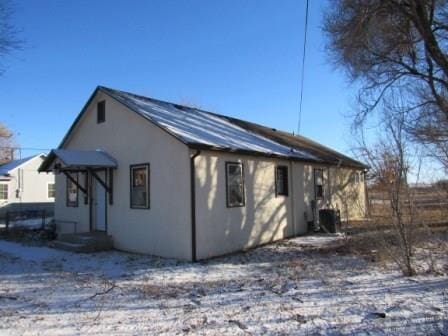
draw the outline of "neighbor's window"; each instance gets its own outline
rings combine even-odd
[[[97,123],[101,123],[105,122],[105,100],[98,102],[97,107]]]
[[[243,166],[241,163],[226,162],[226,173],[227,195],[227,207],[237,207],[244,206],[245,202],[244,191]]]
[[[66,203],[67,207],[78,207],[78,188],[76,184],[70,179],[67,176],[66,179],[67,183],[66,188]],[[76,173],[69,173],[72,178],[77,182],[78,182],[78,174]]]
[[[149,168],[149,164],[140,164],[138,165],[133,165],[130,167],[131,189],[130,195],[131,199],[130,204],[131,208],[142,209],[149,209],[149,177],[150,173]]]
[[[314,169],[314,173],[315,191],[315,198],[318,199],[322,199],[324,195],[323,182],[323,169]]]
[[[55,184],[53,183],[48,183],[47,186],[47,197],[50,198],[55,198]]]
[[[7,200],[8,198],[8,184],[3,184],[5,183],[1,184],[0,185],[0,200]]]
[[[275,181],[275,185],[276,195],[288,196],[288,167],[286,166],[277,166],[276,169]]]

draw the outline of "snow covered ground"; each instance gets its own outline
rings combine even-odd
[[[300,237],[269,245],[250,251],[195,264],[119,252],[106,252],[91,254],[75,254],[45,247],[27,246],[18,243],[0,240],[0,335],[141,335],[158,334],[245,335],[283,334],[324,335],[358,334],[373,335],[444,335],[448,334],[448,275],[422,275],[412,278],[405,278],[392,268],[384,269],[359,257],[338,253],[332,248],[325,248],[340,243],[340,237]],[[439,257],[438,262],[447,262]]]

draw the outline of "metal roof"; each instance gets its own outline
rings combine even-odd
[[[117,168],[117,161],[104,151],[100,150],[78,150],[60,149],[56,149],[51,151],[39,168],[39,171],[42,172],[51,170],[51,166],[56,158],[60,160],[63,166],[60,168],[74,169],[97,168]]]
[[[302,136],[298,136],[246,121],[221,115],[195,108],[158,100],[126,92],[99,86],[97,90],[102,91],[127,107],[161,128],[185,144],[193,148],[202,148],[220,151],[240,152],[247,154],[256,154],[261,156],[276,157],[327,164],[349,166],[361,169],[368,168],[364,164],[336,151],[315,142]]]
[[[37,155],[31,156],[24,158],[10,161],[0,165],[0,175],[5,175],[10,174],[11,171],[17,168],[23,164],[37,157],[42,156],[43,156],[43,154],[39,154]]]

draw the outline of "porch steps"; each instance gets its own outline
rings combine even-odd
[[[113,241],[111,236],[105,233],[97,232],[91,232],[87,233],[60,234],[57,239],[51,242],[52,247],[64,250],[73,252],[88,253],[109,250],[113,249]]]

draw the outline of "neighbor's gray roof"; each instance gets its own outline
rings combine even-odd
[[[259,155],[279,157],[334,165],[339,164],[360,168],[367,168],[364,164],[340,153],[301,136],[297,136],[270,128],[241,120],[224,116],[194,108],[162,101],[100,86],[97,88],[163,129],[184,143],[194,148],[209,148],[215,150],[255,153]]]
[[[17,168],[28,161],[29,161],[37,157],[42,155],[43,154],[39,154],[37,155],[31,156],[24,158],[7,162],[1,165],[0,166],[0,175],[6,175],[10,173],[13,170]]]
[[[62,169],[63,168],[70,168],[74,169],[78,168],[82,169],[87,168],[113,168],[117,167],[117,163],[115,159],[105,152],[100,150],[76,150],[56,149],[51,151],[39,168],[39,171],[48,171],[51,165],[56,158],[60,160],[63,165]]]

